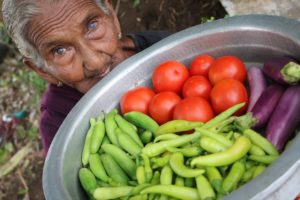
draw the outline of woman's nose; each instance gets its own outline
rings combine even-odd
[[[86,70],[93,71],[99,71],[104,63],[103,55],[95,50],[87,48],[86,48],[83,53],[83,66]]]

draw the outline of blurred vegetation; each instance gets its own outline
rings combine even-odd
[[[0,111],[1,123],[0,136],[5,142],[0,143],[0,166],[5,163],[21,148],[26,144],[33,141],[33,147],[35,151],[40,151],[40,142],[38,132],[38,116],[41,97],[46,88],[46,82],[42,79],[34,72],[26,68],[22,62],[22,57],[17,50],[11,39],[7,33],[2,22],[0,22],[0,48],[7,48],[8,51],[3,61],[0,65]],[[15,116],[20,117],[20,114],[16,115],[16,113],[23,113],[24,116],[16,122],[11,122],[9,128],[5,127],[5,122],[1,121],[3,116]]]
[[[135,8],[139,6],[141,2],[139,1],[141,0],[133,0],[133,8]]]
[[[4,27],[4,26],[3,22],[0,22],[0,39],[3,43],[7,44],[12,45],[12,41],[10,37],[8,35]]]
[[[214,21],[215,19],[216,18],[212,16],[210,17],[201,17],[200,22],[201,24]]]

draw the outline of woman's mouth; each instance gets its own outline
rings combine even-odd
[[[109,64],[104,71],[99,74],[99,77],[102,78],[108,74],[111,70],[111,64]]]

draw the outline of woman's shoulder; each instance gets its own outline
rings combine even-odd
[[[68,86],[64,85],[60,87],[55,85],[49,84],[47,89],[43,96],[41,104],[41,109],[40,107],[41,113],[39,123],[39,130],[42,137],[43,145],[46,152],[47,152],[50,145],[57,131],[67,115],[70,111],[80,99],[83,95],[83,94],[72,88]]]
[[[41,110],[48,109],[46,110],[50,110],[53,112],[58,112],[58,113],[67,115],[74,106],[80,99],[83,95],[83,94],[77,91],[77,90],[66,85],[63,85],[59,87],[55,85],[51,84],[49,84],[47,89],[43,96],[43,98],[41,104]]]
[[[172,34],[171,32],[163,31],[144,31],[142,32],[135,33],[129,34],[126,35],[131,38],[133,41],[137,49],[137,51],[141,51],[147,48],[155,43]]]

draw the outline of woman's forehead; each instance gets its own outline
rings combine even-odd
[[[84,7],[91,6],[93,6],[98,7],[95,1],[96,0],[53,0],[51,1],[40,1],[39,6],[41,10],[40,15],[41,13],[40,17],[46,17],[59,15],[61,13],[66,12],[70,12],[73,10],[79,11],[77,12],[83,11]]]
[[[80,24],[89,13],[92,10],[96,10],[100,11],[100,10],[96,3],[92,0],[62,0],[56,3],[51,3],[43,1],[44,2],[40,4],[41,14],[34,17],[29,26],[28,38],[31,42],[37,46],[39,46],[45,38],[49,33],[66,27],[71,24]]]

